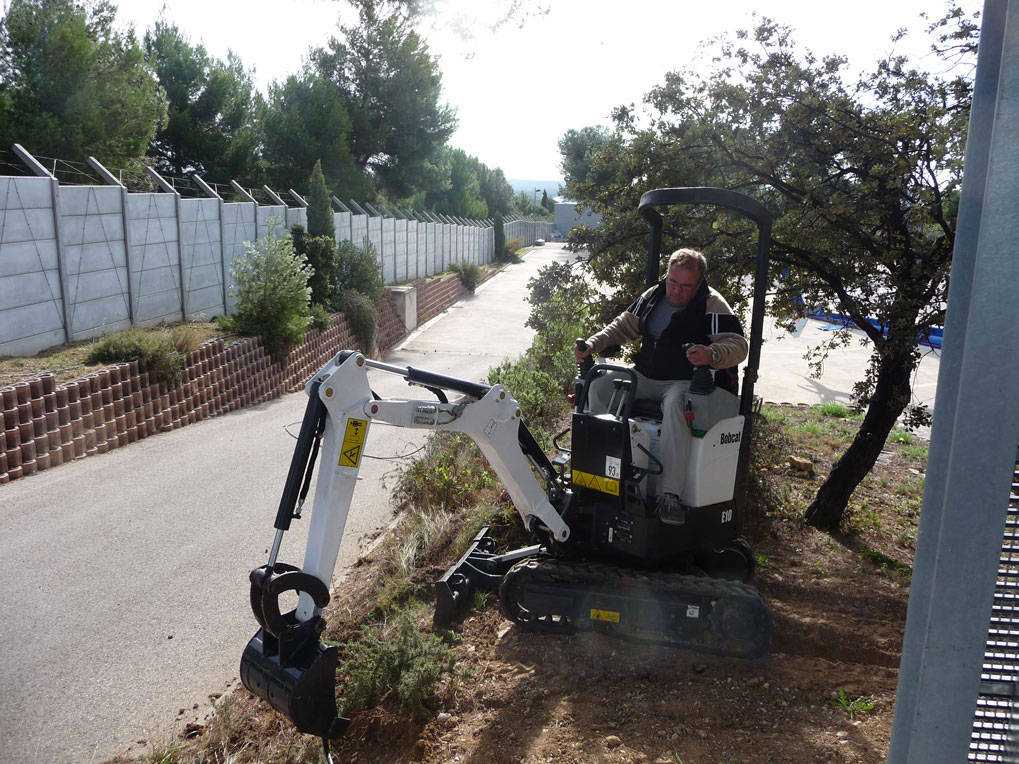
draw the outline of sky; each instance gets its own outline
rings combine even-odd
[[[567,130],[608,123],[613,107],[640,102],[644,95],[663,80],[667,71],[689,67],[706,58],[705,40],[755,25],[754,11],[794,28],[794,39],[817,54],[840,53],[862,71],[894,49],[890,37],[901,27],[912,33],[893,50],[923,56],[928,50],[919,14],[925,10],[935,19],[945,5],[937,0],[855,0],[851,4],[804,0],[524,0],[531,7],[544,6],[548,13],[525,15],[491,32],[486,23],[510,0],[439,0],[438,12],[422,29],[442,70],[444,99],[457,110],[459,128],[449,142],[493,168],[500,167],[508,178],[547,180],[561,179],[557,141]],[[300,70],[309,50],[338,35],[337,21],[353,19],[343,0],[171,0],[119,0],[119,22],[134,27],[140,38],[162,12],[195,43],[202,42],[210,54],[225,59],[228,49],[238,54],[264,93],[270,83]],[[454,30],[464,13],[469,16],[468,37]],[[959,0],[966,10],[982,7],[981,0]]]

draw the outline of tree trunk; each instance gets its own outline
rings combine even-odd
[[[853,491],[874,466],[889,434],[910,400],[910,377],[918,362],[906,354],[893,353],[881,360],[874,392],[863,421],[850,447],[836,462],[805,514],[806,521],[819,529],[831,532],[838,531],[842,524],[844,513]]]

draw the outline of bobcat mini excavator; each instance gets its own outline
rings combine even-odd
[[[328,739],[343,736],[349,721],[337,715],[335,688],[338,648],[320,642],[331,580],[369,430],[375,421],[406,427],[467,433],[474,439],[505,486],[535,544],[499,555],[485,528],[462,557],[436,584],[436,623],[447,623],[474,589],[497,590],[504,614],[525,630],[563,634],[593,629],[624,638],[752,659],[769,649],[773,624],[771,610],[753,586],[754,554],[739,534],[746,490],[755,383],[760,355],[771,219],[764,206],[742,194],[710,187],[651,190],[642,197],[638,210],[650,226],[647,284],[658,282],[664,216],[658,209],[674,205],[714,205],[743,213],[759,226],[749,355],[740,398],[734,392],[735,370],[695,369],[688,396],[693,441],[688,465],[664,465],[657,457],[661,413],[648,401],[634,400],[635,378],[625,379],[626,367],[594,363],[578,381],[571,445],[549,461],[521,419],[518,404],[506,389],[370,360],[355,351],[343,350],[306,384],[308,403],[275,522],[276,534],[267,563],[251,572],[251,605],[260,627],[243,652],[239,674],[245,686],[289,718],[300,731],[321,737],[328,755]],[[302,567],[279,562],[280,544],[307,495],[316,458],[321,460]],[[659,474],[675,467],[688,470],[681,502],[687,509],[684,525],[663,524],[655,513]],[[396,374],[433,394],[435,399],[378,398],[369,387],[368,369]],[[608,414],[585,411],[587,380],[607,371],[623,372]],[[282,614],[279,599],[284,592],[298,593],[296,608]]]

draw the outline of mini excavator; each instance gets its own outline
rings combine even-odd
[[[636,380],[626,367],[592,361],[578,371],[571,441],[550,461],[527,428],[509,390],[408,367],[392,366],[343,350],[306,384],[307,407],[275,522],[276,534],[267,563],[251,572],[251,606],[260,628],[243,651],[240,673],[244,685],[290,719],[301,732],[321,737],[328,755],[328,740],[343,736],[349,722],[337,714],[334,692],[339,648],[321,643],[330,583],[371,423],[470,434],[504,484],[534,545],[500,554],[486,527],[436,585],[435,623],[447,624],[475,590],[497,591],[503,613],[524,630],[562,634],[594,629],[613,636],[753,660],[769,650],[773,624],[770,608],[752,584],[755,557],[740,533],[745,498],[767,279],[771,215],[761,204],[744,195],[714,187],[649,190],[637,209],[650,227],[646,278],[649,286],[659,279],[664,208],[674,205],[711,205],[742,213],[758,225],[758,243],[748,360],[739,397],[735,369],[696,368],[687,397],[692,444],[688,465],[665,465],[657,456],[662,413],[656,403],[635,398]],[[300,568],[278,561],[281,542],[309,490],[316,458],[320,460],[304,562]],[[659,478],[667,469],[688,471],[681,501],[687,509],[683,525],[662,524],[655,511]],[[380,398],[369,388],[368,369],[395,374],[433,394],[431,399]],[[593,375],[622,371],[607,413],[586,411],[587,388]],[[286,592],[297,593],[297,607],[283,614],[279,597]]]

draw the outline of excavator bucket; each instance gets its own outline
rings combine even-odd
[[[349,725],[349,720],[338,715],[335,700],[335,690],[338,649],[334,646],[326,646],[316,638],[312,640],[305,639],[287,649],[276,638],[261,628],[248,643],[243,653],[240,666],[240,676],[244,686],[291,720],[300,732],[330,739],[342,737]]]

